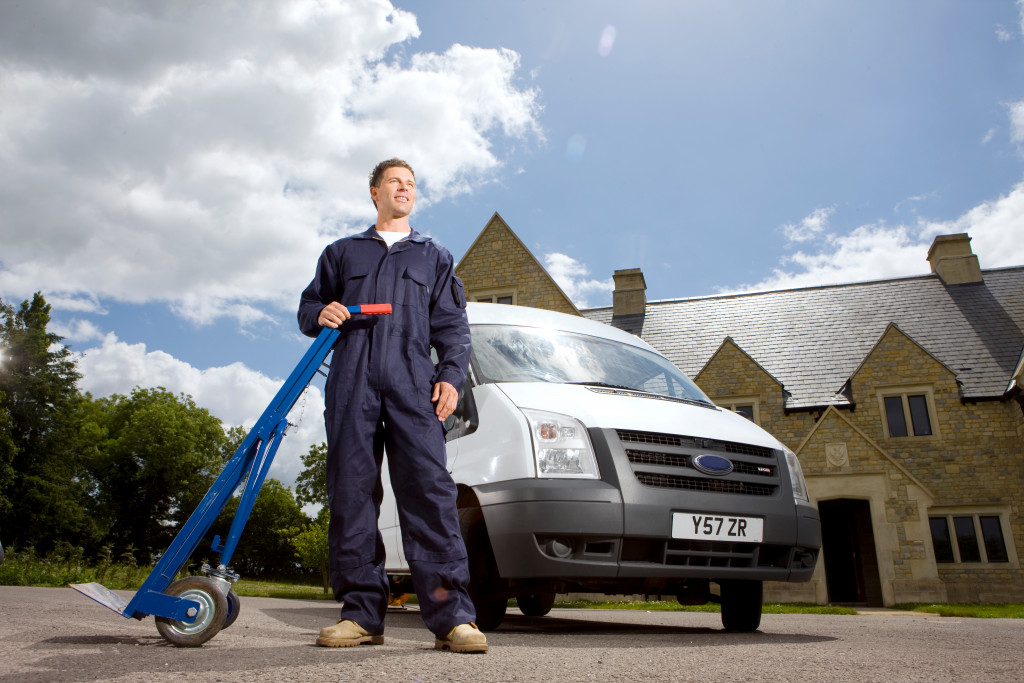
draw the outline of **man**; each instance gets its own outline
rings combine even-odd
[[[446,468],[443,422],[454,410],[469,364],[470,340],[462,283],[454,274],[453,259],[446,249],[410,228],[409,219],[417,195],[413,168],[399,158],[379,163],[370,175],[370,194],[378,212],[376,224],[365,232],[335,241],[321,254],[314,278],[302,294],[297,318],[304,334],[315,337],[323,326],[340,329],[326,383],[327,475],[330,569],[336,600],[344,602],[338,624],[322,629],[316,644],[331,647],[383,644],[384,619],[389,597],[383,541],[376,525],[382,496],[381,467],[385,449],[398,508],[403,544],[425,624],[436,635],[435,648],[460,652],[486,652],[487,640],[473,623],[476,614],[468,593],[469,574],[456,506],[457,489]],[[393,314],[380,316],[350,315],[345,306],[367,303],[392,303]],[[436,368],[430,357],[431,346],[438,352]]]

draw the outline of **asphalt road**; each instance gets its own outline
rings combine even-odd
[[[764,681],[1019,681],[1023,678],[1021,648],[1024,641],[1024,620],[989,620],[915,616],[884,611],[854,616],[765,615],[759,632],[747,634],[724,633],[717,614],[615,610],[556,610],[544,618],[528,618],[511,609],[501,629],[488,635],[492,650],[488,654],[462,655],[432,650],[433,638],[414,609],[388,612],[385,645],[339,649],[315,647],[317,630],[336,620],[337,606],[325,602],[243,597],[239,621],[200,648],[174,648],[158,635],[152,617],[141,621],[124,618],[70,589],[0,587],[0,681],[261,681],[284,683],[291,681]]]

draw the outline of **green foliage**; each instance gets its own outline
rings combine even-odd
[[[59,336],[47,331],[51,308],[39,293],[16,309],[0,300],[0,531],[7,546],[26,550],[8,557],[1,582],[54,584],[94,580],[94,573],[109,585],[112,573],[137,570],[166,549],[247,434],[238,426],[225,431],[220,421],[186,395],[175,395],[162,388],[135,388],[128,396],[116,395],[98,399],[79,393],[76,360]],[[235,556],[240,570],[258,575],[300,573],[289,537],[311,522],[288,489],[269,479],[258,497]],[[218,531],[225,538],[238,499],[225,508]],[[135,589],[148,572],[125,587]],[[97,563],[87,571],[83,557]],[[208,539],[192,562],[199,562]]]
[[[324,441],[320,444],[311,446],[310,451],[301,457],[304,469],[296,479],[296,495],[298,502],[302,505],[312,504],[326,507],[328,502],[326,486],[326,467],[327,445]]]
[[[247,576],[293,576],[299,573],[291,538],[302,527],[309,524],[310,520],[302,511],[291,490],[276,479],[267,478],[254,505],[231,562],[236,571]],[[235,496],[225,506],[212,531],[225,540],[230,530],[230,525],[240,502],[240,496]]]
[[[137,567],[133,558],[128,562],[113,562],[109,554],[96,565],[86,564],[83,548],[65,543],[58,543],[46,557],[38,557],[32,548],[22,551],[6,547],[6,558],[0,565],[0,585],[23,586],[41,586],[62,587],[72,583],[85,583],[98,582],[113,590],[137,590],[151,570],[150,567]]]
[[[319,571],[322,579],[324,593],[328,593],[330,589],[329,556],[328,541],[328,519],[326,515],[320,515],[317,521],[296,530],[291,539],[291,543],[302,566],[309,569]]]
[[[7,542],[20,547],[33,546],[40,550],[51,550],[59,540],[80,544],[94,544],[101,534],[86,511],[94,486],[88,474],[83,436],[90,431],[83,428],[83,399],[76,388],[79,377],[71,351],[60,343],[63,338],[46,330],[50,317],[50,307],[37,292],[31,301],[24,301],[18,309],[0,301],[0,411],[0,527]]]
[[[150,389],[135,388],[129,396],[114,395],[95,401],[100,425],[97,435],[106,434],[90,461],[90,470],[99,487],[95,499],[95,515],[103,524],[115,553],[121,554],[134,545],[134,555],[140,563],[149,563],[153,554],[166,548],[196,506],[221,469],[223,448],[227,438],[220,422],[186,395],[176,396],[162,388]]]

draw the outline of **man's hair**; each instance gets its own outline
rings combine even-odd
[[[394,167],[401,167],[407,169],[412,175],[415,180],[415,173],[411,166],[404,160],[396,158],[391,158],[377,164],[369,176],[369,188],[378,187],[382,181],[382,176],[387,169]]]

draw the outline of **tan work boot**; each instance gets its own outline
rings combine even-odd
[[[372,635],[357,623],[351,620],[339,620],[335,625],[322,628],[316,641],[317,646],[330,647],[350,647],[364,644],[375,645],[382,645],[384,641],[384,635]]]
[[[488,652],[488,646],[485,635],[479,631],[475,623],[467,623],[455,627],[443,638],[435,639],[435,650],[449,650],[456,653],[463,653]]]

